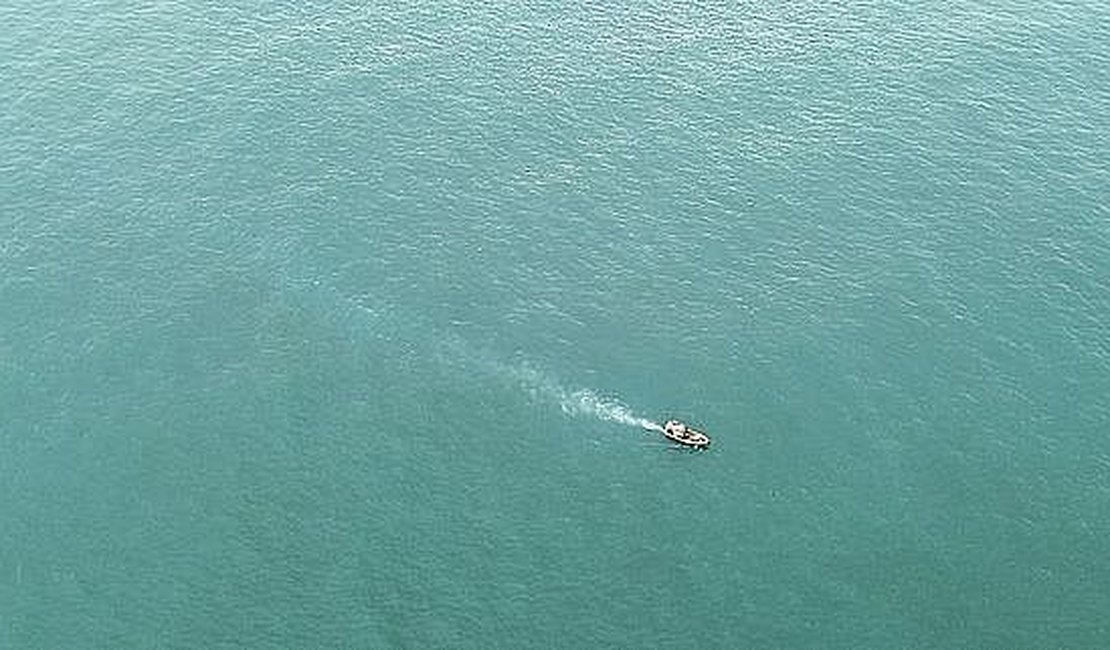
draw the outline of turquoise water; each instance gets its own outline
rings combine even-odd
[[[529,648],[1106,647],[1110,642],[1110,194],[1110,9],[1101,2],[636,2],[74,3],[14,1],[0,10],[0,648]],[[641,424],[675,416],[707,429],[715,445],[705,454],[674,450]]]

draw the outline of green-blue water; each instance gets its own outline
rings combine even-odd
[[[12,1],[0,11],[0,648],[1106,648],[1110,641],[1110,6],[1098,1],[596,2],[162,3]],[[638,421],[682,417],[715,436],[708,453],[676,452]]]

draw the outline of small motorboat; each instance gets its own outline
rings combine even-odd
[[[703,432],[695,430],[680,421],[671,419],[664,424],[662,432],[665,437],[679,444],[697,449],[702,449],[707,448],[710,444],[710,438]]]

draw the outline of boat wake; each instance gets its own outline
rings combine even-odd
[[[586,388],[569,388],[548,373],[538,369],[525,360],[510,364],[496,358],[493,353],[473,347],[459,337],[448,337],[441,341],[440,352],[445,363],[466,366],[472,370],[477,369],[490,378],[494,378],[528,394],[534,401],[558,406],[564,413],[577,417],[589,418],[659,432],[663,431],[662,425],[637,414],[628,406],[615,397],[607,396]]]
[[[657,423],[645,418],[635,415],[630,408],[615,399],[601,396],[587,389],[581,389],[560,396],[560,405],[564,412],[575,415],[596,417],[601,420],[662,432],[664,428]]]
[[[556,403],[564,413],[580,417],[591,417],[601,420],[660,432],[664,430],[660,424],[635,414],[631,408],[615,398],[601,395],[589,389],[568,389],[548,375],[537,370],[526,364],[505,368],[533,398]]]
[[[664,431],[663,425],[638,415],[619,399],[585,388],[568,388],[548,373],[537,369],[525,359],[512,364],[501,360],[496,353],[472,344],[459,334],[441,330],[435,339],[434,355],[444,366],[465,370],[469,376],[476,371],[487,378],[512,385],[513,389],[522,389],[537,401],[558,406],[565,414],[660,432]],[[410,322],[416,317],[408,313],[403,319],[397,316],[398,306],[387,301],[377,300],[371,295],[343,296],[314,279],[306,284],[330,299],[341,298],[348,313],[358,321],[359,326],[371,325],[376,338],[392,343],[403,340],[406,329],[400,326],[400,321]]]

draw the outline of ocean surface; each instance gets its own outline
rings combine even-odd
[[[588,1],[166,2],[10,0],[0,10],[0,648],[1108,648],[1110,638],[1110,5],[1101,1]],[[715,442],[702,454],[673,448],[652,427],[672,416],[707,430]]]

